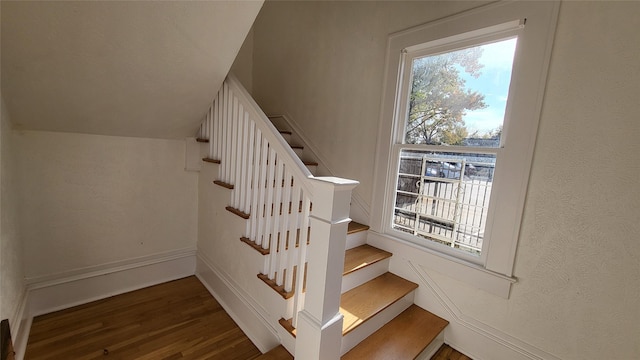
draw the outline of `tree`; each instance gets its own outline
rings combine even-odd
[[[465,89],[465,81],[460,75],[461,70],[477,78],[480,74],[482,66],[478,61],[482,53],[482,48],[476,47],[442,54],[415,59],[413,63],[413,72],[411,92],[409,102],[409,113],[405,136],[405,142],[412,144],[442,144],[455,145],[460,144],[468,134],[463,118],[467,110],[485,109],[484,95],[477,92]]]

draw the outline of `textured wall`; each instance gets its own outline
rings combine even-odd
[[[516,261],[515,274],[519,282],[513,286],[510,299],[499,298],[436,272],[429,273],[432,280],[465,321],[478,324],[491,333],[504,334],[538,353],[565,359],[634,359],[640,357],[640,294],[640,194],[638,190],[640,142],[639,104],[640,85],[639,2],[565,2],[561,8]],[[288,112],[314,142],[337,175],[362,181],[356,192],[369,201],[372,197],[372,175],[387,34],[444,16],[478,4],[421,2],[266,3],[254,27],[254,95],[267,112]],[[494,359],[499,352],[462,341],[459,345],[476,358]],[[436,300],[422,282],[417,301],[431,304]],[[407,265],[400,255],[392,258],[392,268],[405,271]],[[411,256],[419,257],[413,249]]]
[[[185,148],[184,141],[135,138],[30,131],[17,134],[17,147],[20,157],[21,202],[22,206],[20,230],[25,244],[25,268],[27,278],[36,278],[173,250],[195,247],[197,232],[197,174],[184,171]]]
[[[24,281],[22,244],[19,236],[17,218],[18,209],[17,186],[15,173],[17,152],[14,143],[9,115],[2,99],[0,121],[0,203],[0,319],[9,319],[13,332],[17,329],[19,319],[14,319],[25,288]]]

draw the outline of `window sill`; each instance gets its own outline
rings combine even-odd
[[[508,299],[510,293],[511,285],[517,282],[516,277],[509,277],[486,269],[479,265],[472,263],[429,249],[399,238],[386,234],[380,233],[370,230],[368,236],[367,243],[393,253],[396,258],[406,259],[408,261],[421,267],[431,269],[452,278],[497,296]]]

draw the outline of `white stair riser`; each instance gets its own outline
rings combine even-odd
[[[301,148],[295,147],[297,148],[292,148],[294,152],[299,158],[303,158],[304,149],[302,148]]]
[[[342,288],[341,292],[344,293],[375,278],[387,272],[389,267],[389,258],[388,258],[370,265],[346,275],[342,279]]]
[[[438,336],[414,359],[417,360],[430,360],[440,348],[444,343],[444,330],[442,330]]]
[[[366,244],[367,236],[367,231],[361,231],[352,234],[348,234],[347,236],[346,243],[346,250],[347,250]]]
[[[414,290],[404,297],[388,307],[343,337],[341,349],[341,355],[343,355],[383,326],[401,313],[413,304],[414,294]]]

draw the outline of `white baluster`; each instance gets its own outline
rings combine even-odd
[[[266,209],[267,188],[266,183],[268,183],[268,153],[269,149],[267,140],[263,138],[260,131],[260,135],[262,139],[262,145],[260,153],[260,177],[256,186],[259,192],[258,199],[258,208],[256,209],[259,215],[258,220],[258,225],[257,227],[258,231],[256,235],[256,242],[262,245],[262,249],[269,249],[269,245],[264,223],[266,222],[266,218],[268,215]],[[264,272],[265,275],[268,272]]]
[[[293,233],[287,236],[289,215],[289,207],[291,203],[291,175],[287,168],[287,166],[283,164],[283,169],[282,194],[280,202],[279,222],[279,226],[278,231],[280,235],[281,249],[279,256],[278,269],[278,285],[284,285],[285,275],[285,270],[288,264],[288,256],[287,245],[289,242],[289,249]]]
[[[223,129],[222,106],[223,99],[222,92],[223,91],[219,91],[217,96],[215,106],[216,104],[215,116],[215,120],[217,124],[216,145],[216,155],[215,159],[222,160],[222,153],[223,141],[222,141],[224,133]]]
[[[243,178],[247,177],[244,184],[243,193],[244,201],[243,205],[244,212],[250,214],[250,218],[246,225],[245,233],[247,238],[252,239],[251,232],[252,223],[255,221],[257,214],[253,213],[254,209],[252,206],[253,195],[252,190],[253,175],[257,170],[257,164],[254,158],[255,132],[255,123],[249,119],[249,113],[245,113],[245,123],[248,130],[246,133],[246,155],[243,166],[245,170],[245,174],[243,174]]]
[[[273,224],[271,232],[272,236],[272,239],[277,239],[277,244],[276,242],[277,250],[274,258],[275,260],[271,265],[269,275],[269,279],[275,279],[277,285],[282,285],[281,257],[284,250],[285,234],[280,233],[280,222],[281,218],[280,213],[280,206],[284,206],[282,194],[283,186],[282,186],[284,166],[283,162],[276,156],[276,177],[274,185],[275,189],[275,194],[273,206]]]
[[[269,148],[268,153],[269,155],[267,161],[268,175],[266,184],[265,217],[264,237],[267,244],[266,248],[270,250],[268,258],[268,262],[265,263],[266,270],[264,272],[270,279],[274,278],[270,272],[271,263],[275,263],[275,257],[277,254],[277,249],[275,245],[277,243],[277,239],[272,235],[272,212],[274,201],[274,189],[273,184],[275,180],[275,162],[276,154],[273,149]]]
[[[209,125],[209,143],[208,158],[214,158],[215,138],[214,121],[213,117],[214,105],[213,102],[211,106],[209,109],[207,114],[207,118]]]
[[[287,267],[286,276],[284,284],[285,291],[289,292],[293,290],[294,268],[297,262],[295,255],[298,253],[296,243],[302,241],[302,239],[298,237],[297,231],[298,227],[298,218],[300,214],[299,208],[300,204],[300,189],[297,183],[294,183],[292,188],[291,203],[291,211],[288,215],[288,233],[289,233],[287,257]]]
[[[298,312],[303,309],[305,297],[303,286],[305,279],[305,272],[307,252],[307,242],[309,235],[309,229],[310,223],[309,218],[311,202],[308,196],[303,192],[302,196],[303,198],[303,212],[302,210],[299,244],[297,260],[298,260],[297,267],[297,271],[295,289],[294,309],[293,326],[297,328]]]
[[[219,167],[219,180],[226,182],[227,180],[227,168],[229,164],[228,153],[229,152],[228,141],[229,138],[227,134],[229,126],[228,109],[228,86],[225,81],[224,85],[223,83],[221,98],[222,100],[220,108],[221,116],[220,122],[222,127],[221,138],[221,158],[222,166]]]

